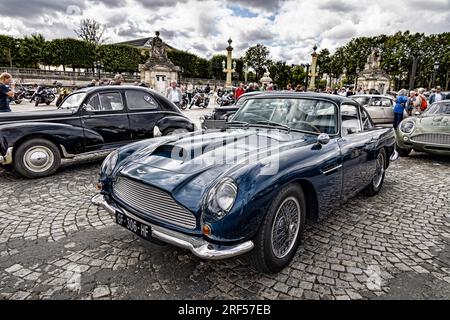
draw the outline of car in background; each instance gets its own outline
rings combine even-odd
[[[161,241],[187,249],[200,258],[214,260],[228,258],[248,253],[253,265],[262,272],[273,273],[279,272],[295,258],[307,219],[318,220],[332,213],[336,207],[361,192],[367,196],[374,196],[381,190],[385,174],[394,151],[395,139],[393,128],[375,127],[365,109],[352,99],[327,94],[287,93],[261,93],[249,98],[228,123],[225,129],[165,137],[139,142],[119,149],[110,154],[102,165],[98,185],[100,192],[92,198],[92,203],[105,209],[119,225],[149,241]]]
[[[350,97],[361,104],[369,113],[372,119],[375,124],[390,124],[394,122],[394,114],[393,110],[395,105],[395,101],[392,96],[376,95],[355,95]],[[408,115],[405,111],[405,117]]]
[[[13,112],[0,114],[0,166],[9,169],[13,168],[24,177],[31,178],[43,177],[53,174],[60,166],[62,158],[71,158],[81,154],[110,150],[137,141],[157,136],[191,132],[195,130],[195,125],[172,103],[166,98],[155,92],[145,88],[134,86],[103,86],[82,89],[74,92],[64,99],[58,110],[53,111],[20,113]]]
[[[241,95],[234,105],[228,106],[221,106],[214,109],[211,113],[203,115],[200,119],[202,129],[206,130],[209,129],[219,129],[223,128],[230,117],[235,114],[244,103],[250,98],[260,94],[265,94],[278,93],[275,91],[253,91]]]
[[[419,152],[423,152],[440,155],[450,155],[450,100],[444,100],[435,103],[426,109],[423,113],[416,117],[410,117],[405,119],[400,123],[396,133],[396,150],[400,156],[407,156],[413,150]]]

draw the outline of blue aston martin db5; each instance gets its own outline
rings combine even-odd
[[[263,272],[276,273],[288,265],[296,253],[307,219],[317,219],[329,213],[337,206],[360,192],[368,196],[375,196],[380,190],[390,161],[395,159],[395,136],[392,128],[375,127],[367,111],[355,101],[344,97],[311,93],[287,93],[256,95],[248,100],[228,122],[224,129],[176,135],[137,142],[121,148],[109,155],[102,165],[98,187],[101,192],[93,197],[92,202],[106,209],[118,224],[148,240],[167,243],[187,249],[200,258],[209,259],[223,259],[247,253],[256,268]]]

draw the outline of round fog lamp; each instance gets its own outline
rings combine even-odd
[[[207,236],[211,236],[212,230],[211,232],[211,227],[208,225],[204,225],[202,229],[203,234]]]
[[[405,136],[403,139],[405,140],[403,141],[408,141],[408,137]]]

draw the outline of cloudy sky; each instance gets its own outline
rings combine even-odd
[[[106,36],[111,43],[153,36],[155,31],[159,30],[164,41],[177,48],[209,58],[212,54],[225,52],[227,38],[232,37],[236,56],[240,56],[249,46],[261,43],[269,47],[272,58],[284,60],[290,63],[299,63],[307,61],[315,43],[320,47],[332,50],[357,36],[370,36],[382,34],[392,34],[400,30],[410,30],[414,32],[435,33],[450,32],[450,0],[307,0],[284,1],[266,0],[109,0],[104,1],[90,0],[1,0],[2,6],[0,13],[0,33],[19,36],[40,32],[48,39],[75,36],[74,30],[82,18],[94,18],[107,26]]]

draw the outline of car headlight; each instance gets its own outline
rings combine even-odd
[[[404,133],[409,134],[414,130],[415,126],[415,122],[413,121],[403,121],[400,126],[400,130]]]
[[[107,156],[103,163],[101,168],[101,172],[107,175],[110,175],[113,171],[117,163],[118,159],[118,153],[117,151],[113,151]]]
[[[216,220],[221,220],[225,215],[229,213],[233,206],[235,202],[237,196],[238,188],[235,182],[232,178],[226,178],[211,189],[207,198],[207,205],[210,212],[215,215]]]

